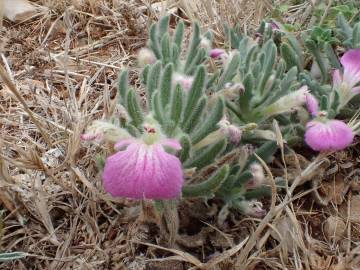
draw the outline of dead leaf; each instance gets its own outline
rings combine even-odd
[[[294,248],[294,244],[295,244],[293,236],[294,232],[295,234],[295,229],[293,225],[293,223],[289,217],[285,216],[283,216],[274,224],[274,228],[270,233],[273,238],[277,240],[280,244],[281,245],[286,248],[287,251],[292,251]]]
[[[346,225],[342,218],[335,216],[329,216],[325,222],[324,229],[325,236],[330,240],[338,241],[342,239],[344,237],[346,229]]]
[[[322,201],[327,202],[331,202],[336,204],[339,205],[344,201],[345,196],[349,189],[350,185],[348,182],[344,181],[344,179],[341,174],[337,174],[334,180],[322,182],[320,187],[318,191],[318,193]]]
[[[356,223],[360,223],[360,195],[354,195],[356,196],[352,196],[350,203],[349,216],[348,213],[348,202],[344,202],[340,207],[340,212],[344,218],[349,220],[351,222]]]

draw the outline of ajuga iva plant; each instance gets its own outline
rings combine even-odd
[[[173,36],[169,35],[169,17],[165,17],[150,27],[150,37],[146,48],[139,52],[139,65],[144,65],[141,74],[144,91],[142,103],[138,94],[141,90],[130,87],[128,83],[128,73],[125,69],[120,75],[118,90],[118,106],[122,108],[122,115],[113,115],[110,119],[94,121],[82,136],[83,139],[109,142],[115,152],[104,160],[103,181],[105,190],[115,197],[126,197],[134,199],[152,199],[166,204],[168,200],[177,200],[191,197],[208,198],[219,197],[229,206],[238,209],[244,213],[258,216],[264,213],[257,199],[270,193],[261,167],[257,162],[253,151],[265,161],[270,161],[277,148],[275,141],[269,141],[254,147],[249,147],[242,143],[242,138],[255,129],[257,124],[250,121],[264,118],[250,118],[246,121],[233,121],[232,112],[227,111],[227,106],[243,92],[243,86],[240,80],[236,79],[240,71],[240,52],[229,53],[224,51],[215,57],[211,42],[210,31],[202,35],[198,24],[194,23],[190,45],[185,48],[183,40],[184,23],[179,21]],[[215,58],[219,58],[220,69],[213,69],[209,63]]]

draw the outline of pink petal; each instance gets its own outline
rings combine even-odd
[[[106,161],[103,176],[104,186],[105,190],[113,196],[126,197],[136,199],[169,199],[179,197],[184,179],[181,164],[178,158],[165,152],[162,146],[158,144],[151,145],[147,145],[143,143],[137,143],[133,142],[128,146],[126,150],[117,153],[109,157]]]
[[[216,48],[214,50],[213,48],[210,52],[210,57],[214,59],[216,59],[220,57],[222,55],[227,53],[222,49]]]
[[[308,110],[313,117],[315,117],[318,113],[319,105],[317,100],[312,94],[308,93],[306,95],[306,105]]]
[[[342,56],[341,61],[342,66],[343,64],[344,70],[344,81],[348,83],[348,84],[351,88],[355,86],[359,81],[360,83],[360,49],[353,49],[348,51]]]
[[[271,27],[273,31],[281,30],[280,29],[280,28],[278,24],[274,22],[271,22]]]
[[[354,136],[352,129],[345,123],[341,121],[337,120],[330,120],[326,123],[324,123],[314,120],[308,123],[306,127],[305,140],[308,145],[315,151],[322,151],[341,150],[346,148],[352,143]]]
[[[97,133],[99,134],[91,133],[85,133],[80,135],[80,139],[83,141],[95,141],[95,142],[100,144],[104,141],[104,137],[103,134]]]
[[[161,145],[166,146],[172,148],[176,150],[181,150],[181,145],[178,140],[174,139],[164,139],[160,141]]]
[[[356,87],[351,90],[353,94],[356,94],[354,95],[360,94],[360,86],[358,87]]]
[[[114,146],[115,150],[119,151],[120,150],[126,146],[132,143],[136,142],[136,139],[132,138],[128,139],[124,139],[117,142]]]
[[[84,141],[88,141],[93,140],[97,138],[97,136],[98,135],[85,133],[80,135],[80,139]]]

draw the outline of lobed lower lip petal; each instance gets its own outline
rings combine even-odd
[[[313,150],[318,151],[323,151],[342,150],[349,146],[353,142],[354,134],[351,128],[345,123],[339,120],[330,120],[324,123],[317,120],[313,120],[307,124],[305,135],[305,141]]]
[[[172,199],[180,196],[181,191],[184,179],[181,163],[177,157],[166,152],[160,143],[149,145],[136,141],[132,141],[125,150],[117,152],[106,160],[103,176],[105,190],[115,197],[126,197],[134,199]]]

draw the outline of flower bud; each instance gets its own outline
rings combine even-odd
[[[293,111],[295,109],[302,106],[306,101],[306,96],[309,92],[307,86],[303,86],[298,90],[290,93],[282,97],[275,102],[264,109],[263,113],[266,118],[270,117],[275,115]]]
[[[149,64],[152,64],[156,62],[156,57],[152,50],[151,50],[147,48],[141,48],[138,53],[137,59],[138,57],[138,63],[140,67],[143,67]]]
[[[253,177],[252,178],[248,183],[247,181],[246,187],[247,189],[251,189],[256,188],[264,184],[266,180],[264,173],[263,168],[260,164],[256,163],[254,163],[250,165],[250,171]]]
[[[231,143],[237,144],[240,142],[242,135],[242,130],[238,127],[234,125],[230,124],[230,123],[228,120],[224,119],[219,122],[220,129],[223,133],[224,134],[228,136]]]
[[[200,43],[200,47],[205,49],[207,52],[211,50],[211,42],[208,38],[204,37],[202,37]]]
[[[318,102],[317,100],[312,94],[308,93],[304,96],[306,96],[306,106],[309,112],[313,117],[317,116],[319,108]]]
[[[107,141],[113,143],[114,143],[121,139],[129,138],[131,137],[129,133],[125,130],[116,126],[111,123],[103,121],[97,120],[96,120],[89,126],[84,134],[81,134],[80,138],[85,141],[89,141],[92,140],[98,143],[103,143],[101,142]]]
[[[173,76],[173,85],[175,85],[179,83],[183,88],[186,92],[190,91],[192,84],[194,80],[195,79],[191,76],[187,76],[179,73],[175,73]]]
[[[217,48],[213,49],[210,52],[210,57],[214,59],[218,59],[219,58],[223,55],[227,55],[227,52],[226,54],[225,50]]]
[[[248,215],[254,217],[261,218],[265,216],[266,212],[267,211],[263,209],[263,204],[260,202],[255,200],[247,201],[244,200],[237,204],[243,214]]]

